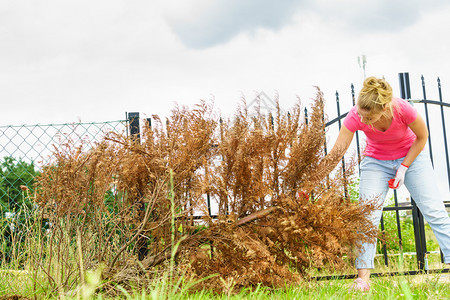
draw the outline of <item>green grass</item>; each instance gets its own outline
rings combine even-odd
[[[348,289],[354,280],[335,279],[315,281],[316,280],[306,281],[297,285],[275,290],[265,287],[256,287],[253,291],[245,289],[236,294],[226,291],[221,294],[215,294],[210,291],[204,290],[190,293],[189,289],[192,283],[184,282],[182,278],[173,278],[173,284],[169,284],[172,273],[167,273],[158,280],[153,281],[145,290],[133,289],[116,286],[115,293],[124,299],[213,299],[366,299],[450,299],[450,274],[442,274],[436,273],[423,275],[371,277],[372,286],[371,291],[367,293],[349,292]],[[28,299],[56,299],[55,292],[51,297],[49,293],[50,289],[45,274],[40,277],[34,273],[18,268],[11,270],[12,265],[3,264],[0,268],[0,298],[16,295],[24,296]],[[59,298],[72,299],[116,299],[102,291],[102,283],[98,270],[91,270],[86,272],[84,285],[65,294],[58,294]],[[411,270],[417,270],[416,256],[403,255],[403,260],[398,256],[391,256],[389,260],[389,266],[385,266],[383,257],[376,256],[376,273],[384,273]],[[308,275],[312,277],[330,275],[355,274],[355,270],[351,267],[341,272],[322,271],[315,269],[308,270]],[[437,270],[449,267],[440,263],[440,254],[430,254],[428,258],[430,269]]]
[[[232,284],[220,294],[216,294],[211,291],[205,290],[193,292],[189,289],[196,283],[186,281],[174,275],[175,262],[171,259],[169,271],[163,274],[159,279],[151,281],[145,288],[134,289],[129,287],[125,288],[116,284],[113,294],[104,292],[104,284],[100,277],[100,269],[86,271],[80,284],[69,291],[55,291],[49,282],[49,277],[41,271],[35,272],[27,271],[26,259],[21,256],[26,256],[20,251],[16,251],[21,255],[13,256],[11,263],[1,262],[0,267],[0,299],[115,299],[119,297],[123,299],[140,299],[144,300],[169,299],[259,299],[450,299],[450,274],[441,274],[437,273],[411,276],[395,276],[371,277],[372,289],[366,293],[348,291],[353,280],[334,279],[317,281],[313,280],[280,289],[272,289],[265,287],[256,287],[252,290],[244,289],[237,293],[232,293],[233,288]],[[375,273],[387,273],[417,269],[416,256],[405,255],[401,256],[395,255],[390,256],[389,265],[385,267],[383,256],[377,256],[375,260],[376,266]],[[320,276],[350,274],[356,274],[355,270],[351,267],[339,272],[313,269],[308,270],[308,277]],[[428,259],[430,269],[437,270],[449,267],[440,264],[440,254],[429,254]],[[172,208],[172,232],[175,232],[174,221],[174,206],[173,197],[170,197]],[[36,240],[27,251],[38,251],[40,242]],[[77,255],[65,258],[76,263]],[[429,240],[434,242],[434,236],[427,231]],[[171,239],[173,251],[179,246]],[[398,253],[397,249],[390,249],[392,253]],[[435,245],[430,243],[429,250]],[[412,242],[409,237],[405,242]],[[34,231],[29,231],[32,237]],[[29,224],[29,229],[34,228]]]
[[[352,299],[450,299],[450,274],[426,274],[424,275],[407,276],[375,277],[371,279],[372,287],[368,293],[352,292],[348,290],[353,280],[328,280],[304,282],[300,284],[277,290],[261,287],[257,287],[252,291],[245,289],[236,294],[224,293],[219,295],[205,290],[193,293],[183,288],[180,282],[172,286],[165,281],[160,281],[156,283],[146,291],[127,291],[118,285],[117,292],[123,299],[222,299]],[[0,299],[7,296],[18,295],[33,299],[32,289],[33,281],[26,272],[10,271],[2,270],[0,274]],[[96,291],[101,285],[101,280],[95,271],[88,274],[85,286],[69,295],[60,295],[61,298],[72,299],[114,299]],[[47,299],[46,294],[37,294],[37,299]]]

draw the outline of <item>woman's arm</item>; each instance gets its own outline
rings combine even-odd
[[[343,125],[340,131],[336,141],[333,147],[326,157],[322,160],[317,169],[317,175],[311,178],[311,182],[312,188],[315,186],[333,170],[342,158],[349,147],[354,136],[354,132],[352,132]]]
[[[342,126],[337,139],[332,149],[329,154],[330,155],[334,154],[339,155],[341,159],[349,147],[353,138],[355,132],[351,132],[345,125],[342,125]]]
[[[413,122],[408,125],[416,136],[416,138],[408,152],[402,163],[409,167],[415,159],[425,147],[428,137],[428,131],[425,123],[422,117],[418,114],[416,118]]]

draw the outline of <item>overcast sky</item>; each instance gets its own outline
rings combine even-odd
[[[386,0],[376,1],[354,0],[291,0],[279,1],[257,0],[172,0],[157,1],[80,0],[14,1],[0,0],[0,125],[20,124],[99,121],[123,119],[126,111],[138,111],[142,114],[166,116],[175,104],[192,105],[201,101],[214,99],[215,107],[224,114],[232,114],[243,96],[250,102],[263,90],[271,99],[278,93],[282,106],[291,107],[298,95],[306,105],[315,92],[313,86],[319,86],[324,92],[330,108],[334,110],[334,92],[338,90],[344,103],[349,100],[349,87],[352,82],[359,88],[363,75],[357,59],[360,55],[367,55],[366,74],[386,77],[398,92],[398,72],[410,72],[412,87],[420,90],[412,96],[421,97],[420,77],[422,73],[431,87],[439,75],[444,88],[444,97],[450,96],[450,2],[445,0]]]
[[[109,121],[125,119],[125,112],[140,112],[142,116],[156,114],[167,117],[176,103],[190,106],[202,100],[214,100],[214,107],[224,115],[232,115],[243,97],[250,103],[258,93],[263,92],[271,99],[278,95],[282,108],[289,109],[300,98],[306,107],[315,93],[314,85],[324,90],[327,103],[326,108],[331,120],[335,115],[335,91],[339,90],[343,113],[351,107],[350,84],[354,82],[357,92],[361,85],[363,73],[358,62],[358,56],[367,55],[366,75],[385,76],[398,96],[398,72],[410,72],[413,98],[422,98],[420,76],[424,74],[428,87],[428,99],[437,99],[436,80],[438,75],[442,81],[444,101],[450,102],[450,4],[449,0],[314,0],[288,0],[280,1],[258,0],[79,0],[75,1],[57,0],[0,0],[0,125],[40,124],[78,122]]]

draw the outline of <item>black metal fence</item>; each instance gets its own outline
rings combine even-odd
[[[139,135],[139,113],[129,113],[126,120],[98,123],[80,123],[40,125],[0,126],[0,204],[1,218],[5,218],[5,213],[11,213],[20,206],[22,194],[21,186],[31,186],[36,175],[41,166],[51,162],[53,152],[58,146],[69,142],[73,145],[78,144],[86,149],[93,146],[96,141],[100,141],[106,132],[110,131],[123,132],[128,132],[132,135]],[[450,168],[444,108],[449,109],[450,104],[443,101],[441,85],[438,78],[438,100],[427,100],[425,81],[422,76],[422,99],[418,100],[411,99],[409,79],[408,73],[399,74],[401,98],[406,99],[412,103],[423,105],[424,114],[428,129],[431,125],[430,120],[436,121],[436,110],[433,115],[429,113],[429,105],[439,107],[439,112],[442,136],[437,143],[432,129],[430,133],[428,146],[431,159],[434,163],[434,153],[440,153],[440,160],[445,160],[448,187],[450,191]],[[394,206],[383,208],[384,212],[395,211],[398,237],[401,248],[402,238],[400,211],[410,211],[413,219],[415,244],[418,270],[402,273],[404,274],[413,274],[424,271],[433,272],[449,272],[450,269],[429,270],[427,266],[427,243],[425,233],[425,222],[413,199],[410,205],[403,206],[399,205],[397,192],[394,190]],[[341,122],[347,113],[341,114],[341,102],[340,95],[336,91],[337,117],[325,124],[329,128],[336,126],[341,127]],[[363,137],[357,132],[355,141],[357,156],[361,157],[361,146]],[[384,263],[389,266],[389,256],[385,245],[383,249]],[[352,83],[351,88],[351,97],[352,105],[355,105],[355,90]],[[352,278],[356,275],[345,275],[340,278]],[[385,223],[382,216],[381,229],[384,230]],[[211,213],[211,205],[208,197],[208,206]],[[386,274],[376,273],[375,276],[380,276]],[[450,208],[450,203],[445,205]]]

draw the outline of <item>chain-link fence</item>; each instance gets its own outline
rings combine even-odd
[[[104,137],[105,133],[110,132],[124,133],[127,129],[127,121],[121,120],[117,121],[96,123],[74,123],[58,124],[40,125],[0,126],[0,208],[2,211],[2,217],[7,217],[14,213],[24,202],[23,195],[23,190],[32,190],[35,176],[38,174],[42,166],[49,164],[52,160],[52,154],[63,145],[69,143],[74,146],[79,146],[86,150]]]

